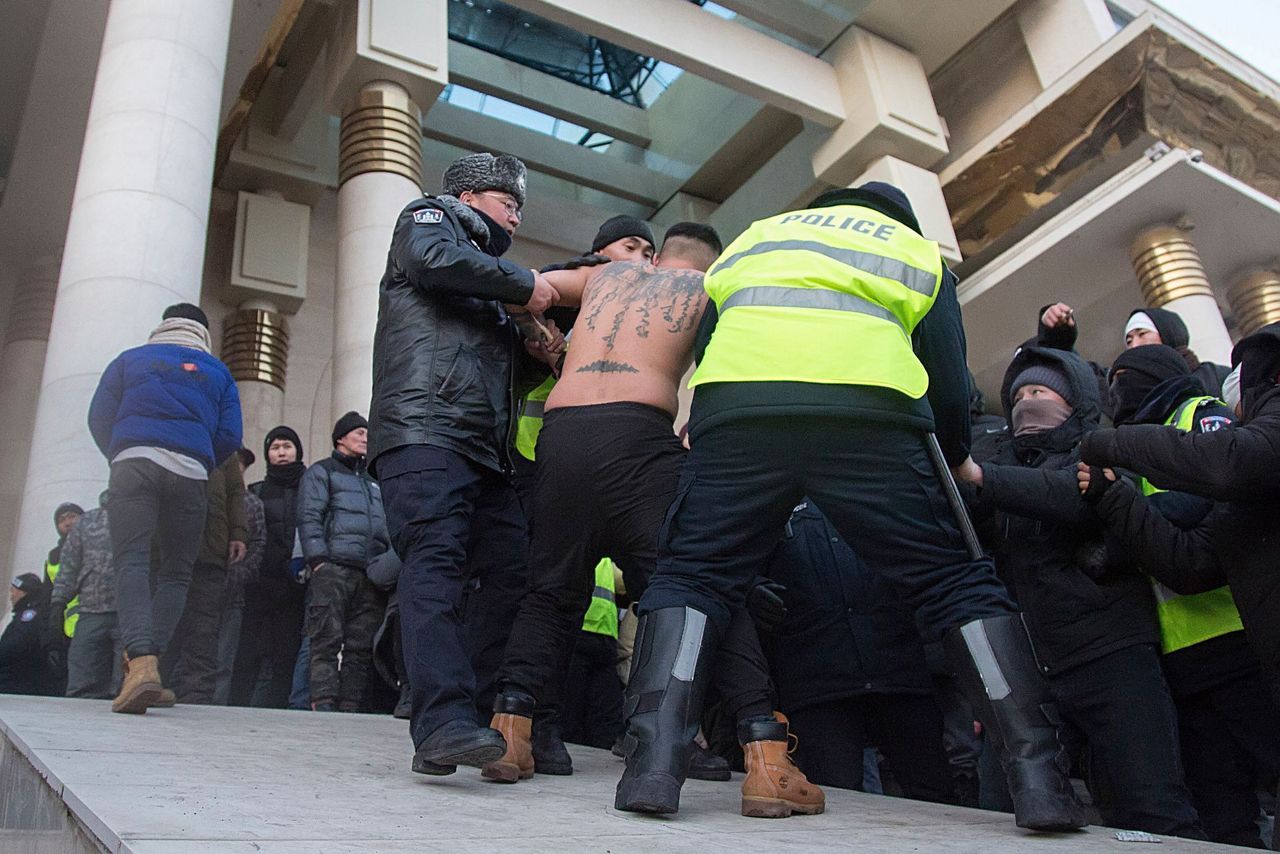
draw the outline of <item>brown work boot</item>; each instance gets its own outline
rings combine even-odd
[[[501,693],[495,698],[494,709],[495,713],[489,727],[499,732],[506,741],[506,751],[501,758],[485,764],[482,768],[482,777],[497,782],[514,783],[521,779],[531,778],[535,772],[531,738],[533,699],[527,695]]]
[[[738,738],[743,747],[746,776],[742,785],[741,815],[752,817],[777,818],[799,814],[810,815],[823,813],[825,806],[825,796],[819,787],[809,782],[805,776],[792,762],[788,753],[788,726],[785,716],[775,712],[775,720],[749,720],[738,724]]]
[[[124,677],[119,695],[113,700],[112,711],[117,713],[136,714],[144,714],[149,706],[155,705],[160,701],[163,689],[158,671],[158,658],[154,655],[139,656],[130,660],[126,654],[124,666]]]

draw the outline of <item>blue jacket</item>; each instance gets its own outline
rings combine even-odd
[[[199,459],[210,471],[242,445],[242,420],[237,388],[227,368],[216,358],[199,350],[172,344],[148,344],[122,352],[105,369],[91,403],[88,418],[90,430],[99,449],[110,460],[126,448],[142,446],[159,447]]]

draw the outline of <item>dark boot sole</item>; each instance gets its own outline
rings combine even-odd
[[[701,771],[691,767],[688,774],[688,779],[703,781],[718,782],[726,782],[732,780],[732,772],[727,768],[716,770]]]
[[[130,714],[144,714],[149,707],[156,706],[162,695],[162,687],[157,683],[142,683],[133,690],[123,701],[117,700],[112,703],[112,709],[113,713]]]
[[[540,761],[535,757],[534,763],[536,773],[544,775],[559,776],[571,776],[573,773],[573,767],[571,763],[549,763]]]
[[[680,785],[674,778],[667,775],[650,775],[637,780],[623,780],[619,785],[615,799],[615,808],[621,811],[658,815],[675,814],[679,809]]]

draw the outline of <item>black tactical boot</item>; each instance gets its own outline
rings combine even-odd
[[[716,644],[715,630],[704,613],[688,607],[657,609],[640,618],[626,698],[627,730],[624,740],[626,768],[616,790],[615,807],[620,810],[658,814],[674,813],[678,810],[680,791],[687,774],[692,741],[698,729],[709,664]]]
[[[532,752],[537,774],[564,776],[573,775],[572,759],[561,736],[557,709],[536,708],[533,715],[532,736]]]
[[[1088,820],[1067,776],[1068,760],[1057,735],[1058,716],[1047,686],[1038,669],[1031,644],[1020,614],[975,620],[949,632],[943,640],[947,658],[997,752],[1006,775],[1017,826],[1040,831],[1064,831],[1086,827]]]
[[[695,741],[692,746],[688,774],[688,778],[697,780],[722,782],[730,780],[732,776],[729,762],[721,756],[717,755],[702,747]]]

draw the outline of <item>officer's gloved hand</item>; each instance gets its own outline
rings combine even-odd
[[[548,265],[540,269],[539,273],[544,273],[562,270],[571,270],[589,266],[596,266],[610,262],[612,259],[606,256],[597,254],[586,254],[584,255],[576,256],[564,262]]]
[[[787,614],[787,609],[782,595],[786,592],[786,587],[771,579],[760,577],[747,593],[746,607],[760,630],[770,632],[780,624]]]

